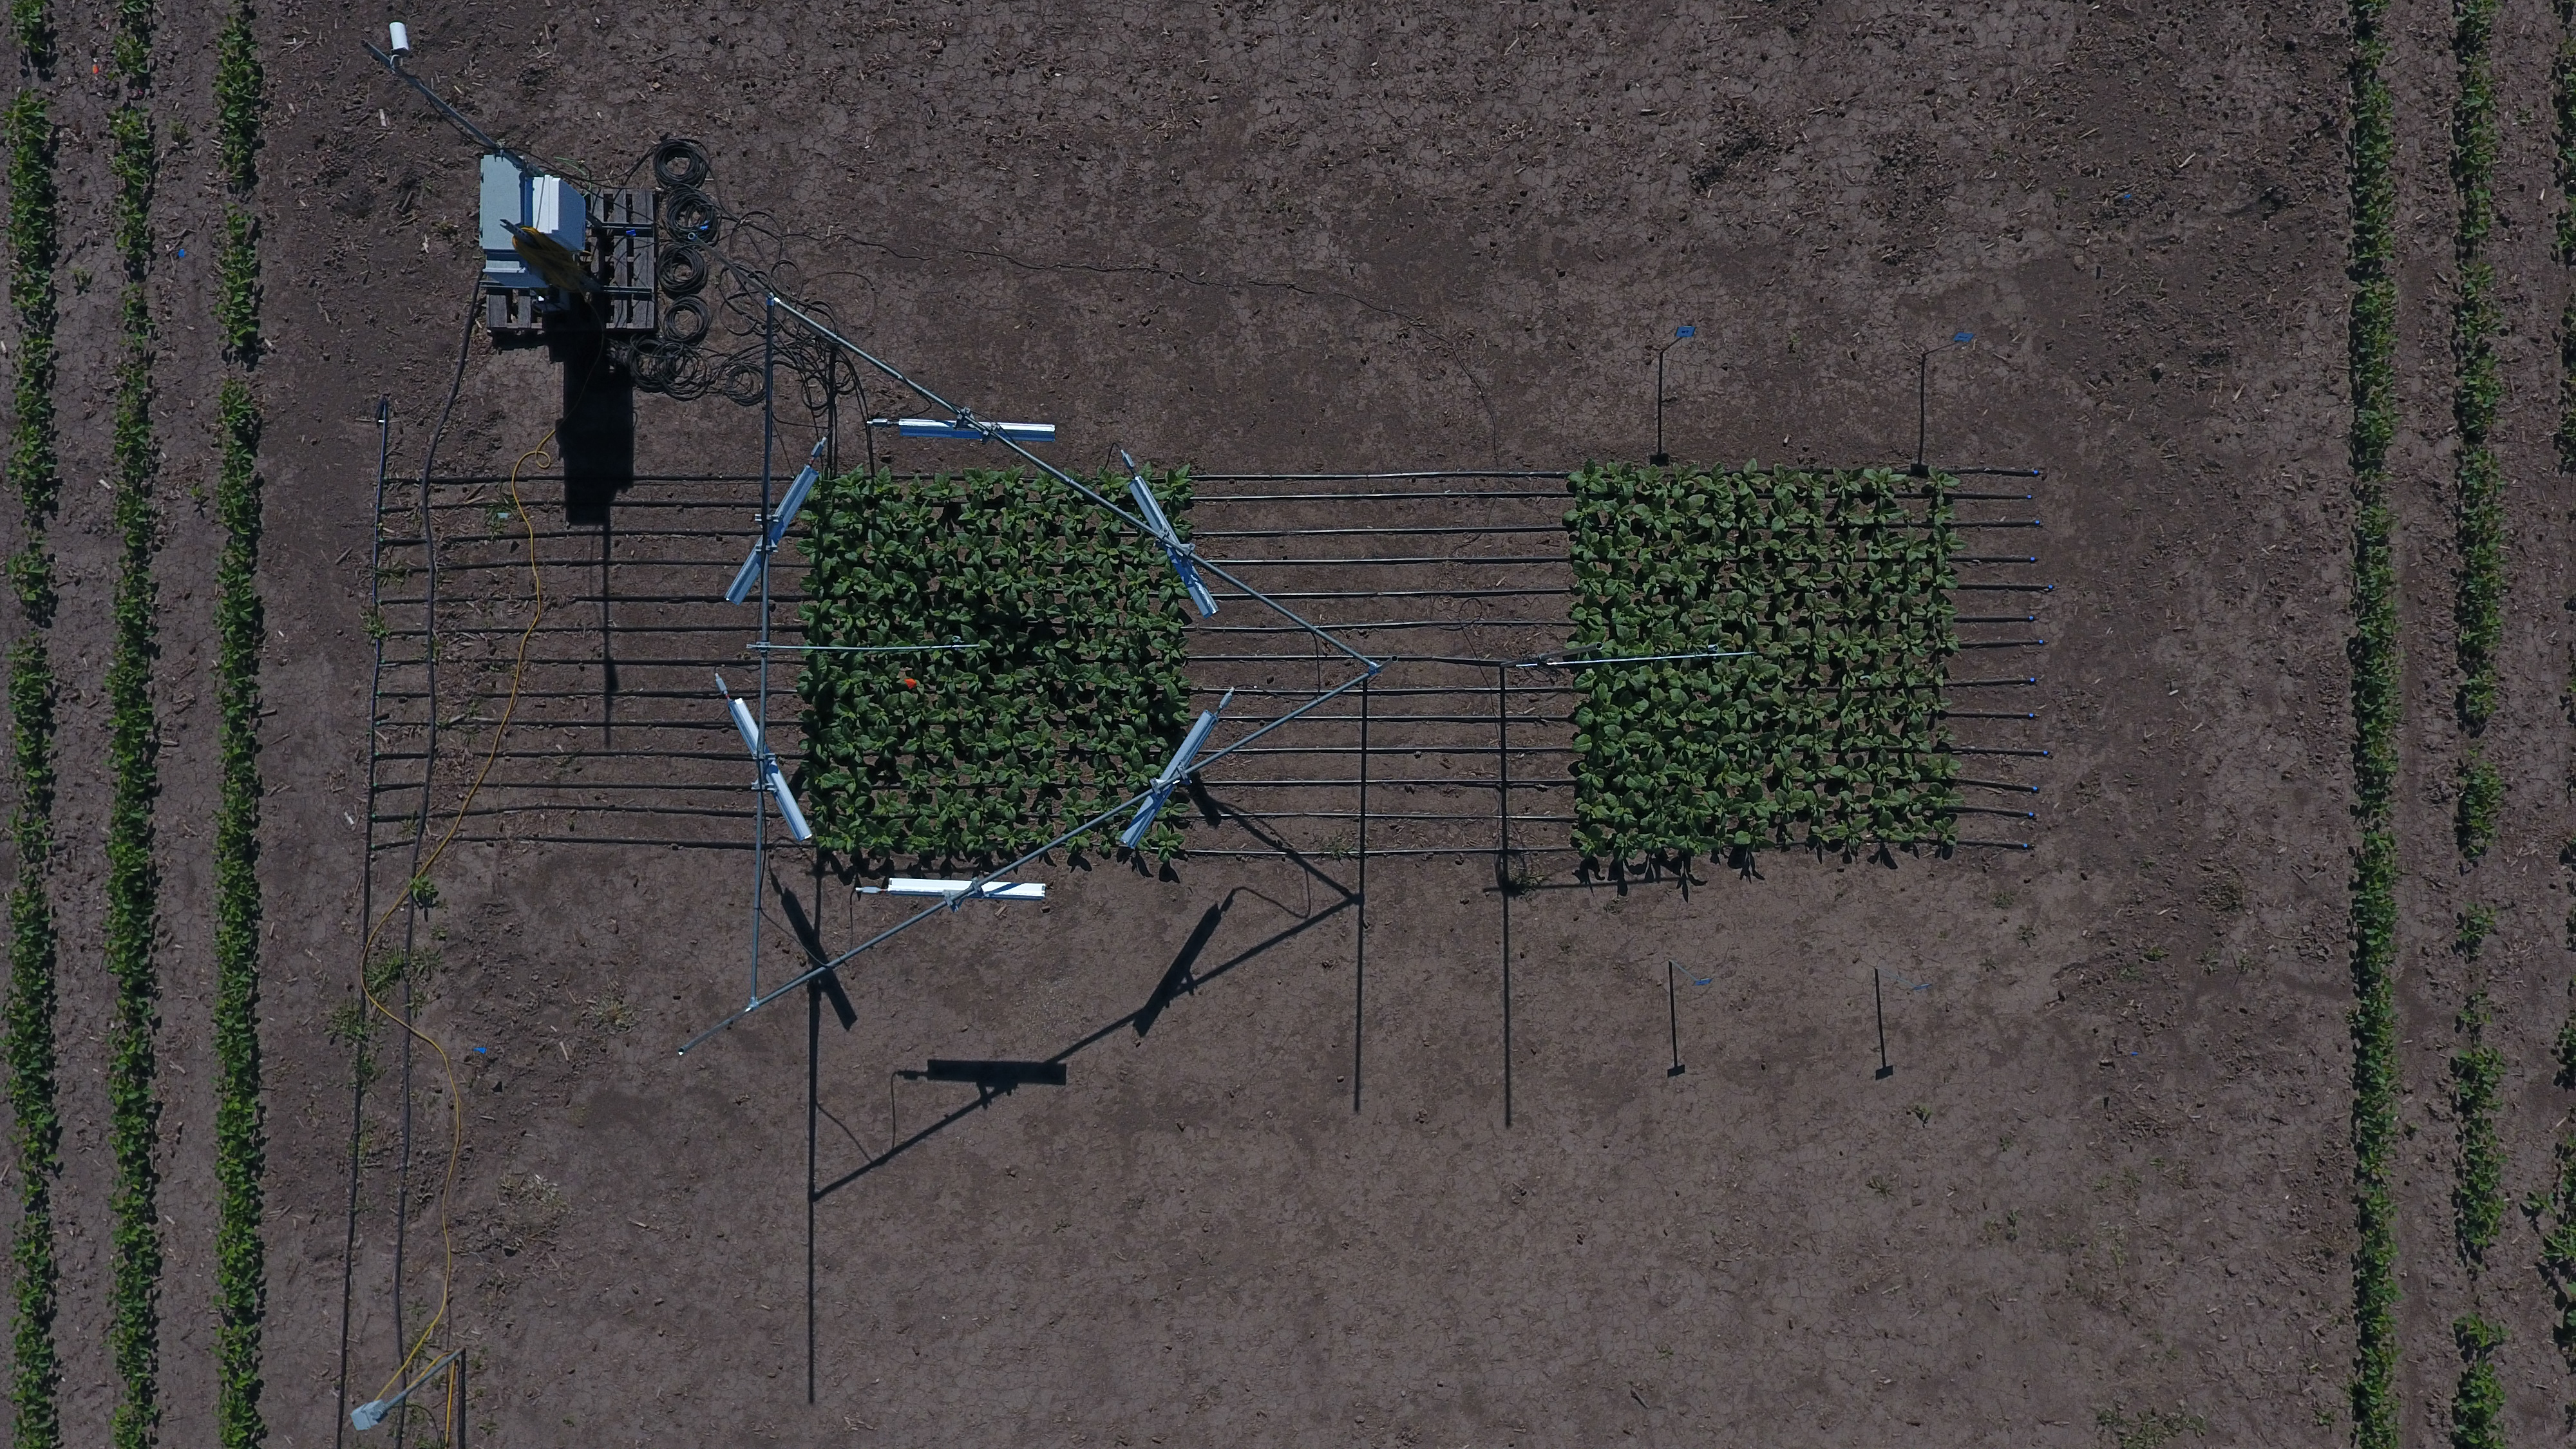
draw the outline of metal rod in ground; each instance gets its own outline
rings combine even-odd
[[[1681,1075],[1686,1070],[1678,1054],[1677,981],[1677,961],[1668,960],[1668,1016],[1672,1056],[1672,1061],[1667,1073],[1668,1077]]]
[[[348,1206],[335,1415],[335,1446],[344,1441],[348,1414],[347,1391],[357,1215],[362,1166],[364,1073],[352,1072],[353,1099]],[[380,394],[377,412],[379,451],[376,475],[374,540],[371,553],[370,616],[381,627],[382,562],[389,453],[389,395]],[[372,811],[364,829],[365,853],[361,873],[361,922],[373,922],[373,878],[375,866],[375,818]],[[379,733],[371,723],[369,734],[370,801],[374,798],[381,757]],[[385,643],[381,636],[375,642],[371,682],[371,714],[374,699],[381,691]],[[422,787],[425,795],[429,785],[425,776]]]
[[[754,819],[754,840],[750,919],[749,1001],[761,1000],[759,981],[762,918],[764,914],[766,801],[760,759],[752,760],[752,796]],[[772,468],[775,432],[774,370],[776,335],[775,298],[764,304],[763,359],[763,453],[761,475],[761,508],[755,536],[766,543],[773,502]],[[771,550],[761,549],[759,643],[770,643],[771,593],[769,563]],[[766,706],[769,684],[769,651],[759,650],[756,719],[764,745],[767,738]]]
[[[808,1042],[809,1053],[807,1171],[805,1189],[807,1387],[809,1406],[816,1401],[817,1364],[816,1291],[817,1274],[815,1241],[819,1100],[819,1046],[823,985],[819,978],[807,984],[809,1003]]]
[[[1882,973],[1873,966],[1873,992],[1876,1011],[1879,1054],[1881,1059],[1875,1077],[1882,1080],[1892,1076],[1893,1068],[1888,1059],[1885,1028]]]
[[[1503,1083],[1504,1126],[1513,1126],[1513,1053],[1511,971],[1511,899],[1512,893],[1507,722],[1508,718],[1507,697],[1508,665],[1497,663],[1496,717],[1499,761],[1498,802],[1500,849],[1498,860],[1498,892],[1501,898]]]
[[[1364,676],[1360,689],[1360,708],[1357,855],[1357,925],[1355,934],[1354,1021],[1352,1077],[1352,1107],[1355,1114],[1361,1110],[1364,1055],[1365,963],[1367,896],[1367,832],[1368,818],[1370,679]]]

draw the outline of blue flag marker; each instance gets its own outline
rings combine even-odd
[[[1974,340],[1973,334],[1966,331],[1955,332],[1953,339],[1953,343],[1968,343]]]
[[[1696,333],[1695,325],[1685,324],[1676,328],[1675,335],[1677,339],[1689,339],[1695,337]]]

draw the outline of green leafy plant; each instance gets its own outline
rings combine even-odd
[[[251,1449],[264,1437],[258,1409],[261,1334],[265,1287],[261,1176],[264,1158],[258,1013],[261,894],[257,872],[261,782],[258,760],[259,668],[264,616],[256,582],[262,499],[256,463],[261,418],[247,383],[228,377],[219,393],[216,511],[225,536],[216,576],[218,739],[221,774],[215,838],[216,899],[214,1041],[217,1063],[216,1165],[218,1189],[216,1241],[217,1441],[226,1449]]]
[[[2454,1320],[2453,1333],[2464,1364],[2451,1405],[2450,1442],[2454,1449],[2502,1449],[2506,1442],[2503,1430],[2504,1396],[2491,1355],[2506,1341],[2503,1332],[2473,1313]]]
[[[2576,1000],[2571,1000],[2570,1009],[2559,1030],[2554,1044],[2553,1057],[2558,1066],[2554,1081],[2561,1088],[2576,1089]],[[2576,982],[2570,982],[2570,998],[2576,998]]]
[[[1956,839],[1954,766],[1940,704],[1944,665],[1957,646],[1950,595],[1955,547],[1947,477],[1919,489],[1895,471],[1711,470],[1593,464],[1572,475],[1566,525],[1575,581],[1572,646],[1608,656],[1747,650],[1749,658],[1667,660],[1582,669],[1575,715],[1575,844],[1591,861],[1722,855],[1787,847],[1848,853],[1874,844],[1945,845]]]
[[[2469,748],[2462,761],[2455,823],[2458,846],[2463,856],[2473,860],[2482,857],[2495,839],[2504,796],[2504,782],[2500,768],[2474,747]]]
[[[2504,390],[2494,342],[2503,325],[2496,276],[2484,253],[2496,217],[2492,186],[2499,141],[2490,44],[2497,0],[2458,0],[2453,45],[2461,83],[2453,120],[2452,176],[2459,203],[2456,234],[2458,269],[2452,340],[2455,369],[2454,415],[2462,436],[2456,469],[2458,574],[2455,613],[2458,661],[2462,676],[2456,707],[2463,725],[2474,734],[2494,714],[2505,591],[2503,484],[2501,470],[2489,437]]]
[[[2348,447],[2354,475],[2353,588],[2354,632],[2349,645],[2354,720],[2355,814],[2362,828],[2351,890],[2354,1192],[2353,1311],[2355,1346],[2350,1393],[2354,1449],[2400,1449],[2398,1304],[2393,1153],[2398,1136],[2398,1038],[2394,989],[2397,855],[2391,820],[2397,773],[2403,675],[2394,556],[2394,514],[2388,501],[2387,452],[2396,428],[2396,343],[2394,99],[2382,70],[2389,57],[2385,0],[2351,0],[2353,46],[2350,68],[2352,226],[2348,274],[2354,288],[2347,361],[2354,413]]]
[[[19,865],[8,895],[10,977],[2,1015],[18,1210],[11,1238],[11,1442],[26,1449],[55,1449],[63,1441],[59,1401],[61,1361],[54,1333],[60,1283],[51,1189],[61,1170],[57,1069],[58,941],[49,888],[53,846],[55,686],[49,658],[54,595],[47,533],[59,494],[55,447],[54,348],[59,222],[55,177],[55,131],[43,91],[30,85],[18,91],[0,117],[8,170],[6,236],[9,294],[17,334],[7,473],[20,505],[24,541],[7,568],[26,626],[7,654],[11,753],[18,793],[9,823]],[[51,18],[44,0],[11,0],[11,22],[32,69],[41,77],[51,54]]]
[[[107,1034],[112,1268],[109,1299],[109,1352],[121,1388],[109,1420],[113,1449],[147,1449],[159,1417],[158,1291],[162,1262],[155,1157],[159,1105],[154,1093],[158,992],[154,947],[158,881],[154,865],[157,725],[150,686],[156,642],[157,590],[151,574],[157,524],[151,490],[158,459],[151,424],[153,340],[145,283],[153,256],[150,209],[157,170],[149,111],[129,101],[109,117],[109,171],[117,183],[113,231],[126,276],[119,309],[123,333],[112,428],[112,518],[122,542],[105,684],[109,708],[109,800],[104,955],[115,993]],[[149,0],[120,0],[114,63],[130,83],[142,84],[149,50]]]
[[[2458,913],[2454,946],[2456,951],[2463,956],[2475,956],[2492,933],[2497,919],[2497,910],[2492,904],[2474,904]]]
[[[856,470],[817,487],[798,543],[811,566],[803,617],[810,644],[895,645],[955,640],[978,648],[937,654],[811,653],[799,677],[806,753],[796,780],[821,844],[879,866],[898,858],[985,863],[1007,859],[1143,790],[1168,757],[1191,719],[1185,664],[1186,596],[1163,557],[1098,510],[1067,506],[1060,489],[1015,471],[902,478]],[[1185,530],[1191,490],[1185,470],[1152,480],[1167,516]],[[1142,842],[1145,855],[1168,860],[1184,839],[1172,812]],[[1074,845],[1110,849],[1123,822],[1111,822]]]
[[[2451,1094],[2460,1154],[2453,1196],[2456,1241],[2462,1260],[2474,1268],[2482,1264],[2500,1229],[2507,1205],[2502,1183],[2504,1156],[2496,1125],[2504,1067],[2502,1053],[2482,1040],[2490,1015],[2490,1006],[2482,992],[2472,996],[2460,1014],[2459,1025],[2470,1043],[2450,1059]]]

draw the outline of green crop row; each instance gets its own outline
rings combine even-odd
[[[217,571],[216,624],[220,791],[215,832],[216,974],[213,1031],[217,1075],[216,1136],[217,1207],[215,1285],[216,1429],[220,1449],[257,1449],[267,1435],[260,1408],[265,1299],[262,1062],[257,1025],[260,982],[259,937],[263,903],[258,876],[261,779],[259,764],[260,658],[264,613],[256,579],[262,519],[261,481],[256,467],[263,417],[248,382],[229,376],[218,395],[219,462],[215,503],[224,541]],[[214,96],[219,151],[227,193],[218,263],[217,332],[227,349],[247,367],[258,362],[257,235],[250,202],[256,183],[264,82],[249,0],[237,0],[218,40]]]
[[[1955,839],[1955,757],[1949,753],[1940,689],[1954,649],[1951,479],[1936,476],[1921,490],[1897,472],[1675,468],[1595,463],[1572,475],[1566,523],[1575,584],[1571,647],[1608,657],[1746,650],[1751,657],[1600,665],[1577,673],[1575,845],[1592,861],[1722,856],[1783,847],[1848,852],[1876,844],[1947,844]]]
[[[54,433],[55,270],[59,251],[54,129],[44,92],[32,85],[17,91],[4,115],[8,179],[6,236],[9,294],[17,332],[7,472],[21,509],[24,544],[7,566],[26,626],[9,653],[10,750],[18,792],[10,826],[19,866],[9,893],[9,986],[4,1013],[5,1051],[19,1209],[10,1247],[12,1269],[10,1442],[22,1449],[56,1449],[62,1442],[59,1399],[61,1360],[54,1334],[59,1285],[52,1188],[61,1171],[57,1057],[58,942],[49,887],[53,844],[55,689],[48,646],[54,594],[48,531],[59,493]],[[50,12],[43,0],[12,0],[10,21],[31,69],[41,75],[51,46]]]
[[[2356,814],[2362,827],[2351,891],[2354,1081],[2352,1117],[2356,1242],[2353,1259],[2356,1340],[2351,1396],[2354,1449],[2398,1449],[2402,1441],[2398,1388],[2396,1209],[2392,1183],[2401,1069],[2395,1005],[2397,851],[2391,825],[2402,702],[2392,510],[2388,502],[2387,452],[2396,428],[2396,347],[2394,97],[2381,72],[2391,49],[2384,27],[2388,0],[2351,0],[2354,47],[2349,75],[2352,116],[2352,230],[2349,271],[2354,288],[2349,338],[2349,370],[2354,413],[2350,441],[2355,493],[2352,673]]]
[[[2505,788],[2502,770],[2473,744],[2463,754],[2455,823],[2456,842],[2463,856],[2473,860],[2482,858],[2496,837]]]
[[[2451,1096],[2460,1154],[2453,1196],[2455,1236],[2462,1259],[2474,1267],[2481,1264],[2500,1231],[2507,1205],[2502,1179],[2504,1157],[2496,1126],[2504,1068],[2502,1053],[2482,1041],[2490,1010],[2483,994],[2476,994],[2459,1015],[2459,1025],[2471,1043],[2450,1058]]]
[[[2540,1268],[2552,1291],[2554,1312],[2553,1337],[2570,1369],[2576,1371],[2576,1134],[2560,1138],[2554,1153],[2554,1174],[2551,1190],[2535,1216],[2546,1216],[2550,1224],[2542,1234]]]
[[[123,546],[113,603],[113,634],[108,665],[110,804],[106,832],[107,868],[104,953],[115,993],[108,1034],[109,1135],[112,1159],[109,1348],[121,1389],[109,1425],[113,1449],[147,1449],[158,1421],[158,1297],[162,1252],[158,1228],[156,1059],[157,987],[153,946],[157,909],[153,808],[157,785],[154,757],[157,729],[150,689],[158,597],[151,570],[156,528],[152,489],[157,454],[151,424],[153,340],[146,285],[152,254],[150,208],[156,169],[150,113],[131,100],[111,115],[109,167],[116,184],[113,230],[126,275],[120,301],[123,337],[112,423],[112,515]],[[115,60],[123,75],[139,80],[149,43],[133,12],[139,0],[120,0]]]
[[[2460,74],[2460,92],[2455,106],[2451,168],[2459,206],[2456,233],[2458,276],[2453,320],[2454,414],[2462,438],[2456,468],[2458,573],[2455,609],[2457,658],[2462,677],[2456,703],[2461,723],[2473,734],[2485,727],[2496,706],[2505,581],[2503,479],[2490,438],[2503,390],[2495,343],[2503,324],[2495,273],[2483,254],[2496,217],[2492,186],[2498,148],[2498,121],[2490,44],[2498,0],[2460,0],[2455,9],[2454,49]]]
[[[218,39],[215,90],[218,147],[227,193],[218,258],[217,331],[226,348],[245,362],[256,362],[259,324],[257,300],[258,268],[256,220],[247,203],[256,184],[264,76],[252,27],[252,7],[248,0],[240,0]]]
[[[256,461],[261,418],[248,384],[228,378],[219,397],[220,456],[215,507],[226,536],[218,564],[216,598],[218,730],[221,775],[215,839],[216,900],[214,1038],[217,1067],[216,1164],[219,1197],[216,1236],[218,1442],[225,1449],[251,1449],[264,1437],[258,1407],[261,1334],[265,1290],[261,1173],[264,1157],[258,1032],[260,891],[257,873],[261,783],[258,760],[259,668],[264,615],[256,581],[262,502]]]
[[[806,508],[807,643],[850,646],[966,642],[975,650],[929,654],[809,653],[799,679],[807,753],[796,777],[820,845],[877,865],[904,857],[975,862],[1003,860],[1143,790],[1163,765],[1190,721],[1185,638],[1187,597],[1164,557],[1100,510],[1068,506],[1060,489],[1016,470],[905,478],[858,470],[820,484]],[[1154,480],[1165,513],[1184,529],[1192,490],[1185,470]],[[1144,840],[1145,852],[1168,860],[1183,837],[1170,814]],[[1075,845],[1110,849],[1121,821]],[[1103,477],[1103,492],[1124,493],[1123,483]]]
[[[2576,265],[2576,205],[2569,204],[2569,188],[2576,185],[2576,5],[2560,0],[2554,7],[2560,34],[2551,75],[2551,93],[2555,127],[2554,177],[2558,199],[2555,221],[2555,253],[2561,264]],[[2559,327],[2561,373],[2560,416],[2555,440],[2560,471],[2576,471],[2576,298],[2571,298],[2562,312]]]
[[[2452,1399],[2450,1441],[2454,1449],[2502,1449],[2506,1442],[2502,1424],[2505,1402],[2492,1353],[2506,1342],[2504,1332],[2472,1313],[2455,1319],[2452,1331],[2464,1365]]]

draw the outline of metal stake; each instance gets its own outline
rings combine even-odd
[[[755,759],[752,785],[754,804],[754,867],[750,905],[750,936],[751,944],[749,1001],[760,1001],[759,972],[765,880],[766,788],[759,761]],[[759,530],[765,544],[773,500],[773,459],[775,432],[774,376],[776,333],[775,298],[764,302],[762,503]],[[768,549],[763,547],[760,576],[760,644],[767,646],[771,633],[771,598]],[[766,706],[769,683],[769,650],[758,650],[759,670],[755,719],[766,745]]]
[[[1513,1054],[1510,923],[1512,894],[1507,714],[1507,665],[1497,664],[1497,718],[1499,782],[1500,849],[1498,880],[1502,902],[1502,1014],[1504,1065],[1503,1077],[1504,1123],[1507,1129],[1513,1125]]]
[[[1888,1061],[1885,1029],[1882,973],[1873,966],[1873,992],[1876,1009],[1879,1053],[1882,1060],[1875,1074],[1876,1079],[1884,1080],[1892,1076],[1894,1068]]]
[[[1364,1033],[1367,839],[1369,767],[1369,719],[1370,679],[1363,678],[1360,690],[1360,741],[1359,763],[1357,927],[1355,941],[1353,1062],[1352,1071],[1352,1107],[1356,1115],[1361,1107]]]
[[[1677,961],[1668,960],[1668,1013],[1671,1041],[1672,1063],[1667,1072],[1668,1077],[1683,1075],[1685,1069],[1678,1052],[1677,981]]]

